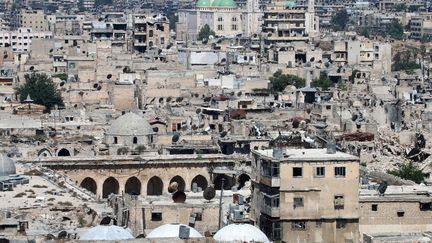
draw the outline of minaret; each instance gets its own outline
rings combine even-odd
[[[318,22],[316,22],[314,0],[308,0],[308,6],[306,16],[306,33],[308,33],[310,37],[315,37],[318,33]]]

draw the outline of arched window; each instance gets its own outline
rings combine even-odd
[[[153,30],[149,30],[149,37],[153,37]]]
[[[133,144],[137,144],[138,142],[138,138],[137,137],[133,137]]]
[[[132,195],[140,195],[141,193],[141,183],[139,179],[135,177],[131,177],[126,181],[125,188],[125,193]]]
[[[81,182],[80,187],[84,188],[89,191],[93,193],[94,194],[96,194],[97,189],[97,185],[94,179],[90,178],[91,177],[87,177]]]
[[[162,181],[159,177],[155,176],[154,176],[148,181],[147,186],[147,195],[162,195],[163,189],[163,183]]]
[[[110,177],[106,179],[103,184],[103,198],[107,198],[111,193],[114,194],[118,194],[119,192],[119,184],[117,180],[113,177]]]

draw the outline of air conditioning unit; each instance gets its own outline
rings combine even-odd
[[[244,218],[244,211],[238,210],[234,210],[233,219],[236,220],[243,220]]]

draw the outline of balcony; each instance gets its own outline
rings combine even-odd
[[[265,160],[261,160],[261,170],[260,183],[266,185],[270,187],[280,187],[280,178],[279,163],[277,162],[273,162]]]
[[[279,194],[273,195],[269,195],[264,193],[262,194],[261,209],[260,208],[262,214],[263,213],[271,217],[276,218],[280,217],[279,196],[280,198]]]

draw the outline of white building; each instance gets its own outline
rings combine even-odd
[[[45,31],[41,32],[34,32],[29,28],[20,28],[16,31],[0,31],[0,47],[12,47],[12,50],[18,52],[24,52],[30,50],[31,43],[33,38],[51,39],[53,36],[52,32]]]

